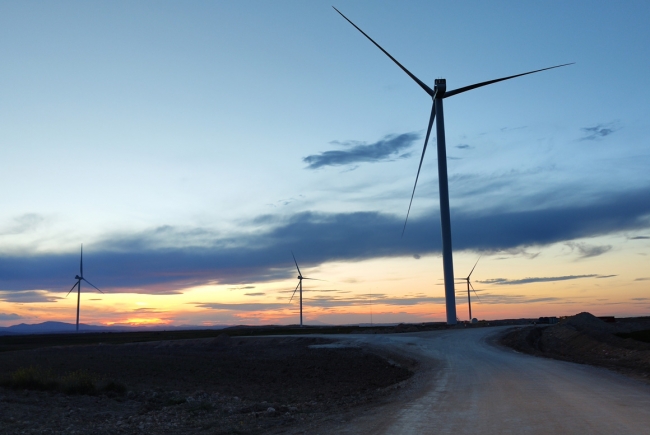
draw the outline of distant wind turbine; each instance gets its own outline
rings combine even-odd
[[[292,251],[293,259],[298,271],[298,275],[297,279],[299,280],[298,284],[291,297],[290,303],[299,287],[300,291],[299,296],[300,308],[300,327],[303,327],[303,299],[302,295],[303,291],[302,284],[302,279],[317,280],[319,279],[303,277],[296,260],[295,256]],[[323,280],[318,280],[321,281]]]
[[[79,330],[79,322],[80,304],[81,282],[82,280],[103,294],[103,292],[83,277],[83,245],[81,245],[80,270],[80,274],[75,276],[75,278],[77,281],[72,287],[66,296],[67,297],[76,286],[78,293],[77,305],[76,328],[77,333]]]
[[[479,258],[472,269],[469,274],[466,278],[459,279],[467,282],[467,294],[468,300],[469,314],[469,318],[470,324],[472,321],[471,299],[470,296],[470,287],[472,291],[473,290],[478,300],[480,301],[480,299],[477,294],[471,283],[470,279],[473,272],[481,257],[479,257]]]
[[[502,81],[526,75],[572,64],[572,63],[559,65],[474,84],[446,92],[446,79],[436,79],[433,90],[408,70],[369,36],[338,10],[334,6],[334,9],[384,53],[413,80],[433,99],[433,103],[423,149],[407,214],[402,235],[405,230],[418,179],[434,120],[437,114],[436,130],[439,192],[442,238],[443,269],[444,275],[447,324],[456,324],[456,313],[452,251],[448,185],[443,106],[443,99],[474,89]]]

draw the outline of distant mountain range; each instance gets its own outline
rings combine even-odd
[[[39,334],[71,333],[76,331],[75,324],[71,324],[62,322],[47,321],[39,324],[20,324],[7,327],[0,327],[0,335]],[[217,325],[213,326],[193,325],[186,325],[176,326],[166,325],[144,326],[105,326],[81,324],[79,326],[80,332],[118,332],[141,331],[172,330],[222,329],[230,326],[228,325]]]

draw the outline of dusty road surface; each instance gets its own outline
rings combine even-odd
[[[494,344],[494,339],[504,328],[479,328],[477,329],[437,331],[425,333],[357,336],[350,337],[349,341],[361,345],[368,344],[385,348],[418,358],[422,363],[422,368],[413,380],[414,386],[400,393],[389,403],[352,414],[310,431],[310,433],[371,434],[550,434],[639,434],[650,433],[650,385],[601,368],[530,356]]]

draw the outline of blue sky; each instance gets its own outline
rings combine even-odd
[[[399,238],[413,183],[430,108],[430,98],[397,67],[324,2],[5,2],[0,5],[0,162],[0,301],[0,313],[30,321],[42,320],[70,301],[56,299],[71,286],[82,241],[95,283],[113,293],[178,296],[182,304],[244,304],[252,298],[222,289],[234,285],[294,287],[290,248],[306,265],[327,274],[337,267],[345,281],[361,282],[360,270],[379,270],[415,280],[425,298],[441,298],[442,289],[430,285],[441,277],[435,153],[427,153],[405,238]],[[632,288],[618,314],[635,313],[632,301],[643,296],[650,239],[649,112],[648,2],[432,2],[339,2],[336,6],[428,85],[443,76],[450,88],[568,62],[576,64],[471,91],[444,101],[454,241],[460,268],[483,252],[488,263],[507,256],[512,264],[482,270],[484,285],[535,278],[618,275],[614,288]],[[181,321],[229,322],[235,319],[225,310],[201,314],[200,310]],[[285,304],[284,295],[266,291],[254,304]],[[386,297],[401,301],[408,290],[397,286],[384,291]],[[415,256],[428,262],[414,272],[402,262]],[[324,321],[355,321],[354,315],[328,318],[314,311],[312,318]],[[541,287],[528,300],[563,296]],[[344,291],[367,295],[370,286],[348,284]],[[408,306],[389,318],[414,320]],[[96,309],[95,322],[120,316]],[[196,286],[212,286],[212,292],[195,299]],[[555,271],[577,261],[584,270]],[[169,309],[165,321],[181,322]],[[565,250],[570,260],[549,254]],[[596,281],[584,278],[586,293]]]

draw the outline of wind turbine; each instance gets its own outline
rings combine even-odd
[[[83,277],[83,243],[81,246],[80,269],[80,274],[75,276],[75,278],[77,281],[72,287],[66,296],[67,297],[76,286],[78,291],[77,305],[76,328],[77,333],[79,330],[79,320],[80,304],[81,282],[82,280],[97,290],[101,293],[104,294],[103,292]]]
[[[481,257],[479,257],[479,258],[472,269],[467,277],[459,279],[467,282],[467,294],[468,300],[469,314],[469,318],[470,324],[472,321],[472,312],[471,308],[470,289],[473,290],[478,300],[480,301],[480,299],[477,294],[471,283],[470,279],[473,272]]]
[[[319,280],[318,279],[303,277],[298,265],[297,260],[296,262],[295,256],[292,251],[292,255],[295,264],[298,271],[298,277],[299,282],[290,299],[290,303],[299,287],[300,291],[299,295],[300,309],[300,327],[303,327],[303,299],[302,294],[303,290],[302,285],[302,280],[304,279],[315,280]]]
[[[443,99],[484,86],[518,77],[572,64],[573,63],[563,64],[510,76],[478,83],[453,90],[446,91],[446,79],[435,79],[433,90],[414,75],[335,7],[334,8],[339,14],[367,38],[385,54],[425,91],[433,100],[432,107],[423,149],[407,214],[402,235],[405,229],[415,190],[434,120],[437,115],[436,131],[439,191],[442,239],[443,266],[447,321],[451,325],[456,324],[456,311],[452,251],[448,183],[443,107]]]

